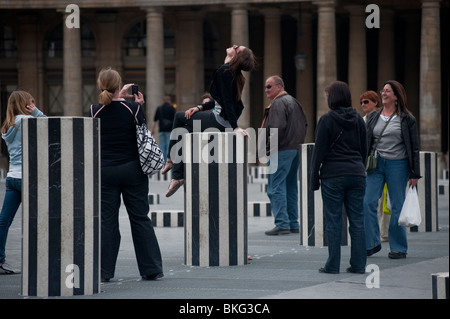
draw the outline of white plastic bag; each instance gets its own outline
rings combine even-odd
[[[421,216],[419,203],[417,191],[417,187],[409,187],[399,218],[398,223],[401,226],[410,227],[415,226],[419,226],[421,222]]]

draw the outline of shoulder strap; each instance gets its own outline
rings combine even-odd
[[[91,117],[94,118],[95,118],[100,111],[106,106],[104,105],[102,105],[94,114],[94,106],[92,103],[91,108]]]
[[[373,150],[375,150],[379,142],[384,131],[388,124],[395,114],[395,111],[390,117],[384,126],[378,138]]]

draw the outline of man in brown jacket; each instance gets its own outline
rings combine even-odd
[[[298,184],[299,150],[305,138],[307,126],[306,117],[301,104],[284,90],[284,83],[281,77],[274,75],[266,79],[265,86],[265,92],[267,97],[271,100],[271,104],[265,109],[264,119],[262,125],[265,130],[266,138],[266,154],[269,158],[269,166],[272,161],[277,160],[277,168],[275,172],[269,172],[267,193],[271,202],[271,206],[275,219],[275,227],[265,232],[266,235],[279,235],[299,232],[298,209]],[[278,132],[278,145],[277,149],[270,145],[270,140],[269,135],[275,127]]]

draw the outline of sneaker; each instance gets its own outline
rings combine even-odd
[[[399,259],[406,258],[407,253],[403,252],[393,251],[388,253],[388,257],[391,259]]]
[[[12,268],[12,266],[5,262],[1,264],[0,265],[0,274],[20,274],[21,272],[22,271]]]
[[[299,229],[297,228],[295,229],[290,229],[290,232],[293,233],[299,233]]]
[[[291,233],[290,229],[281,229],[278,227],[274,227],[274,228],[265,232],[265,234],[270,236],[273,235],[280,235],[289,234]]]
[[[156,280],[164,277],[164,274],[162,273],[156,273],[158,274],[148,275],[141,276],[143,280]]]

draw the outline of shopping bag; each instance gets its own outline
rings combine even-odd
[[[419,226],[421,222],[421,216],[419,203],[417,191],[417,187],[409,187],[399,218],[398,223],[401,226],[410,227],[415,226]]]

